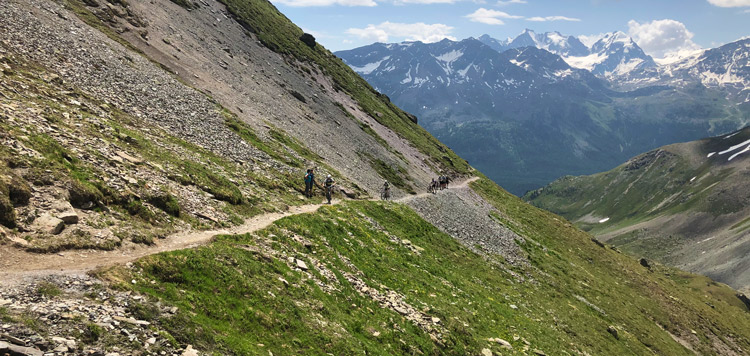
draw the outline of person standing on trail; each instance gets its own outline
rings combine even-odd
[[[331,175],[329,174],[326,179],[324,183],[325,187],[325,192],[328,204],[330,205],[331,204],[333,185],[334,187],[335,182]]]
[[[314,180],[314,176],[313,169],[307,169],[307,170],[306,174],[304,178],[305,186],[305,196],[309,198],[311,196],[313,188]]]

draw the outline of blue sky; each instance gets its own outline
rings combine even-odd
[[[376,42],[400,42],[406,40],[436,41],[443,38],[460,39],[488,34],[499,39],[514,37],[527,28],[540,32],[558,31],[564,34],[589,36],[614,31],[621,31],[632,35],[646,52],[656,57],[662,57],[673,52],[713,47],[750,35],[750,0],[473,0],[272,0],[278,9],[304,30],[315,35],[319,42],[332,51],[354,48]]]

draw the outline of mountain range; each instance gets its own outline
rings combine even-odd
[[[609,169],[637,154],[667,144],[692,140],[712,134],[733,131],[748,123],[750,108],[746,100],[748,39],[705,52],[692,60],[687,59],[667,67],[659,66],[631,39],[619,32],[605,35],[589,48],[574,37],[553,33],[537,34],[528,30],[512,40],[495,40],[488,36],[457,41],[444,40],[436,43],[407,42],[398,44],[376,44],[335,53],[378,90],[389,96],[393,102],[419,117],[420,124],[490,177],[518,196],[566,174],[589,174]]]

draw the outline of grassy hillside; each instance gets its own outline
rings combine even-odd
[[[561,214],[583,228],[632,254],[656,259],[674,265],[692,268],[731,284],[738,288],[747,284],[747,280],[739,277],[743,274],[733,266],[745,259],[738,245],[744,243],[743,233],[748,227],[746,218],[750,193],[746,187],[745,169],[748,157],[740,153],[747,145],[746,141],[750,138],[750,129],[745,128],[732,134],[687,143],[668,146],[643,154],[610,171],[589,176],[561,178],[545,187],[526,194],[524,199],[539,207]],[[732,249],[724,249],[729,244],[733,245]],[[722,270],[713,270],[722,265]],[[716,240],[707,244],[703,241]]]
[[[124,288],[147,294],[154,300],[180,307],[179,315],[157,321],[179,342],[222,353],[253,354],[267,353],[280,354],[479,354],[484,348],[500,354],[692,354],[679,340],[703,355],[723,352],[747,353],[750,349],[747,311],[731,289],[703,278],[660,266],[646,269],[631,258],[592,243],[589,236],[558,217],[530,206],[484,179],[471,186],[498,208],[496,219],[526,239],[522,247],[528,255],[529,265],[513,267],[494,256],[476,255],[405,207],[394,203],[359,202],[324,208],[316,213],[284,218],[256,235],[222,236],[206,247],[157,255],[140,260],[132,269],[117,268],[99,273]],[[509,342],[513,349],[506,349],[495,337]],[[308,270],[298,268],[298,260],[303,261]]]

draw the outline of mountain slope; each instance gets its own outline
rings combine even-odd
[[[746,253],[748,242],[746,233],[750,194],[747,188],[747,149],[750,129],[746,129],[731,134],[687,143],[670,145],[638,156],[611,171],[584,177],[565,177],[525,196],[532,204],[561,214],[599,237],[634,254],[656,259],[668,264],[704,274],[738,288],[747,288],[750,284],[748,277],[748,261]]]
[[[446,40],[436,43],[376,44],[336,54],[397,104],[420,117],[420,124],[494,180],[515,194],[521,195],[565,174],[588,174],[611,168],[638,153],[670,143],[697,139],[713,132],[725,132],[737,129],[747,122],[747,109],[730,103],[720,90],[707,89],[699,85],[672,87],[661,85],[648,86],[625,92],[611,90],[607,82],[584,70],[571,67],[559,56],[535,47],[517,48],[498,53],[474,38],[457,42]],[[614,35],[609,41],[602,40],[602,50],[615,49],[621,54],[631,47]],[[617,66],[627,59],[614,56]]]
[[[631,258],[601,246],[563,220],[526,204],[483,177],[467,178],[474,170],[326,51],[299,38],[301,32],[265,1],[222,3],[156,0],[146,3],[78,1],[12,0],[0,2],[0,140],[0,213],[0,318],[3,330],[0,353],[25,352],[67,354],[380,354],[676,354],[746,354],[750,349],[748,308],[730,288],[700,277],[655,264],[647,269]],[[302,173],[315,165],[319,175],[332,174],[343,190],[332,204],[306,214],[296,208],[322,205],[322,193],[302,197]],[[152,255],[128,264],[90,270],[103,255],[121,262],[145,249],[189,245],[195,230],[227,230],[203,246]],[[433,194],[415,194],[438,172],[456,178],[450,189]],[[243,235],[231,234],[233,226],[272,216],[272,226]],[[397,202],[372,202],[384,179],[394,182]],[[45,259],[69,262],[53,270],[31,262]],[[537,74],[547,70],[534,64]]]

